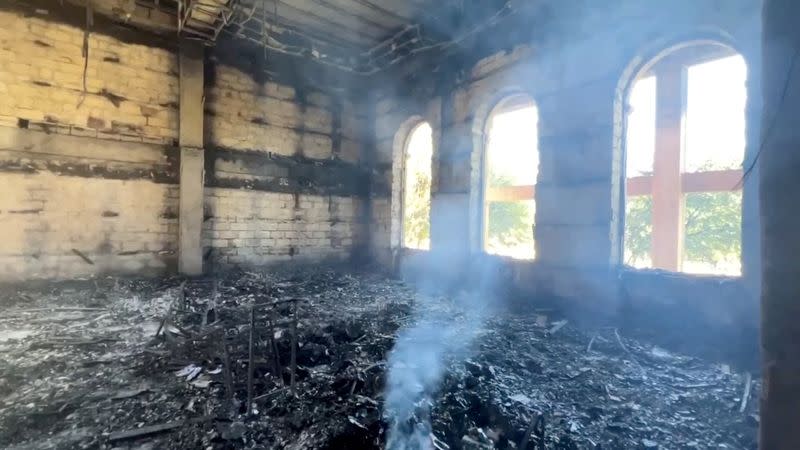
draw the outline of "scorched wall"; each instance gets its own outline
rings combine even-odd
[[[378,259],[408,273],[428,279],[434,274],[439,285],[489,263],[507,268],[523,298],[556,297],[561,305],[592,311],[594,319],[624,314],[631,325],[663,340],[680,340],[685,350],[697,350],[697,342],[708,341],[706,349],[718,356],[745,353],[753,361],[759,276],[757,168],[744,185],[742,237],[743,277],[731,278],[630,270],[621,262],[621,188],[623,109],[627,85],[648,60],[682,42],[712,40],[729,46],[743,55],[749,66],[748,86],[746,166],[751,162],[759,141],[760,88],[758,68],[760,64],[760,1],[741,0],[728,2],[682,1],[659,5],[631,0],[612,2],[599,8],[591,2],[561,2],[546,10],[517,11],[523,26],[536,31],[513,45],[496,44],[506,49],[471,62],[462,52],[443,63],[439,70],[450,74],[438,77],[435,86],[388,86],[377,97],[376,141],[379,178],[399,190],[404,139],[408,132],[405,121],[427,119],[435,129],[430,252],[402,249],[391,231],[400,220],[399,195],[380,197],[373,204],[373,249]],[[480,247],[481,219],[481,169],[487,119],[496,102],[514,93],[525,93],[533,99],[538,109],[539,178],[536,188],[536,261],[524,261],[487,256]],[[480,42],[491,47],[493,37],[514,33],[508,24],[485,33]]]
[[[18,6],[0,7],[0,235],[0,281],[80,277],[105,273],[148,274],[174,270],[178,252],[179,84],[177,49],[172,41],[104,23],[87,34],[88,60],[84,58],[84,28],[61,19],[58,6],[42,15]],[[346,259],[359,244],[359,219],[364,178],[359,167],[361,114],[351,101],[268,81],[255,82],[255,75],[215,61],[207,50],[205,98],[205,203],[203,241],[206,268],[264,264],[297,260]]]
[[[168,268],[174,258],[177,229],[176,218],[177,203],[175,154],[170,145],[177,136],[177,64],[174,52],[168,48],[123,41],[95,32],[88,36],[88,63],[83,56],[84,30],[38,17],[24,17],[16,11],[0,11],[0,202],[0,280],[77,277],[108,271],[132,273],[160,272]]]
[[[252,76],[232,67],[215,64],[212,73],[212,85],[207,88],[206,112],[207,158],[206,220],[204,224],[204,243],[210,259],[218,263],[259,264],[292,260],[344,259],[349,256],[358,238],[360,209],[364,178],[358,165],[361,151],[358,132],[361,115],[352,102],[271,82],[258,83]]]

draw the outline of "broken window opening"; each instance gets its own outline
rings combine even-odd
[[[679,49],[656,62],[633,85],[629,92],[626,137],[626,190],[624,248],[625,264],[639,268],[652,268],[689,273],[741,276],[741,178],[745,146],[746,64],[744,58],[719,45],[698,45]]]
[[[500,102],[489,116],[484,160],[483,219],[483,249],[488,253],[520,259],[535,259],[534,231],[535,209],[535,186],[537,181],[539,161],[538,146],[538,111],[532,99],[526,95],[515,95]]]
[[[423,121],[413,129],[409,135],[404,154],[404,163],[402,212],[402,241],[405,248],[426,250],[430,248],[430,209],[432,170],[432,154],[433,150],[432,137],[432,129],[429,123]]]

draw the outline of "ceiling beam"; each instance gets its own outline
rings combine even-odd
[[[338,21],[338,22],[322,16],[312,11],[299,8],[282,0],[276,0],[280,6],[280,9],[284,9],[284,16],[286,9],[301,17],[308,18],[320,24],[323,24],[332,28],[331,34],[342,34],[342,27],[346,27],[349,25]],[[348,30],[349,33],[358,36],[366,41],[371,42],[379,40],[382,36],[381,34],[370,33],[363,30]],[[278,17],[279,17],[278,21],[280,21],[281,14],[279,13]]]
[[[392,27],[385,26],[365,17],[345,10],[327,0],[310,0],[314,3],[334,11],[338,14],[352,18],[357,21],[368,25],[379,30],[384,34],[390,31]]]
[[[350,41],[344,40],[338,37],[332,37],[328,34],[322,33],[314,29],[296,24],[285,20],[283,24],[277,25],[278,29],[270,29],[271,24],[267,24],[267,31],[270,35],[294,34],[297,38],[309,40],[315,46],[319,46],[323,51],[329,47],[340,47],[340,49],[351,49],[356,47],[358,43]],[[261,18],[254,18],[252,23],[235,30],[230,29],[226,29],[230,34],[235,36],[239,34],[245,35],[252,40],[258,41],[262,39]]]
[[[413,20],[413,16],[407,16],[401,15],[394,11],[389,10],[381,6],[375,4],[367,0],[349,0],[356,3],[357,3],[370,9],[382,15],[386,16],[391,17],[396,21],[404,23],[408,23]]]
[[[252,20],[260,25],[266,15],[266,22],[267,30],[270,31],[270,26],[274,26],[284,28],[295,33],[299,36],[308,36],[319,43],[323,43],[334,46],[338,45],[349,48],[359,49],[365,46],[364,41],[354,39],[346,35],[338,33],[328,27],[322,26],[319,22],[305,20],[299,21],[286,16],[279,14],[276,21],[272,11],[267,11],[265,16],[263,12],[263,7],[253,15]]]

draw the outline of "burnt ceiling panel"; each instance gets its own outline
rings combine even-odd
[[[457,45],[473,34],[497,22],[498,18],[507,16],[514,10],[510,3],[524,0],[187,0],[7,0],[13,4],[37,4],[37,8],[52,9],[64,8],[66,4],[91,10],[92,14],[102,15],[129,26],[161,34],[200,40],[212,46],[221,40],[242,40],[261,47],[266,51],[304,58],[351,73],[368,75],[384,71],[416,54],[442,52]]]

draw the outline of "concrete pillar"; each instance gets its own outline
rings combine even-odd
[[[765,0],[763,5],[762,72],[763,111],[761,128],[764,142],[760,157],[760,201],[762,257],[762,293],[761,300],[762,322],[762,356],[763,388],[761,402],[760,448],[769,450],[800,449],[800,334],[800,226],[800,210],[797,199],[800,194],[800,129],[797,125],[797,118],[800,113],[800,68],[797,60],[800,43],[800,2],[793,0]]]
[[[559,268],[568,268],[587,273],[593,271],[604,274],[615,261],[616,255],[612,242],[613,205],[614,201],[612,179],[613,155],[609,146],[613,140],[614,92],[616,79],[609,77],[581,85],[565,87],[555,92],[536,98],[539,112],[539,176],[536,189],[535,245],[537,262]]]
[[[432,101],[428,115],[434,127],[434,154],[432,182],[430,223],[431,249],[428,255],[431,273],[435,273],[445,282],[455,282],[464,275],[469,258],[470,202],[470,165],[472,149],[470,123],[456,123],[454,116],[454,94],[451,86],[447,86],[449,92],[445,93],[439,101]]]
[[[179,141],[181,157],[180,161],[179,230],[179,272],[186,275],[201,275],[203,270],[201,239],[203,216],[204,174],[203,125],[203,77],[204,73],[203,62],[203,45],[197,41],[181,41],[179,58],[180,74],[180,98]]]
[[[761,114],[763,109],[761,75],[761,48],[760,41],[748,43],[746,47],[742,48],[742,52],[748,64],[746,120],[746,131],[747,141],[743,167],[750,172],[743,184],[742,211],[742,274],[746,289],[753,300],[752,305],[754,312],[757,311],[761,288],[761,254],[759,204],[759,180],[761,176],[757,161],[761,147]],[[759,27],[758,33],[762,32]]]
[[[435,172],[431,198],[431,251],[450,263],[450,268],[457,271],[458,263],[466,262],[469,250],[469,203],[471,146],[469,129],[467,125],[444,124],[441,133],[438,158],[435,158],[434,164],[438,163]],[[449,101],[444,108],[451,108]]]

